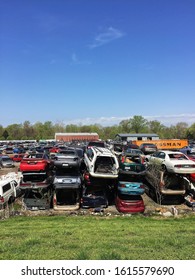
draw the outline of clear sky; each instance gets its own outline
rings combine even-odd
[[[104,126],[117,124],[122,120],[130,118],[138,114],[149,120],[156,119],[167,125],[183,121],[190,124],[195,123],[195,0],[25,0],[0,0],[0,97],[1,103],[0,124],[4,126],[15,123],[20,124],[27,120],[31,123],[48,121],[67,124],[72,123],[84,125],[98,123]]]

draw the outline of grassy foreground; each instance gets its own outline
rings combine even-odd
[[[12,217],[6,220],[0,221],[0,238],[1,242],[0,251],[0,260],[88,260],[172,260],[195,260],[195,216],[175,218],[147,217],[136,215],[131,216],[118,217],[92,216],[54,216]]]

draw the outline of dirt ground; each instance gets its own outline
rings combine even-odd
[[[144,215],[148,215],[157,214],[168,217],[170,216],[177,215],[195,214],[195,211],[194,211],[183,202],[175,204],[169,204],[171,203],[161,205],[156,203],[152,198],[147,195],[147,190],[144,195],[142,195],[144,202],[145,206],[145,210]],[[101,209],[92,209],[86,210],[82,209],[70,212],[63,213],[66,211],[61,212],[52,210],[52,209],[48,210],[34,211],[21,211],[20,214],[29,216],[32,215],[37,215],[41,214],[50,215],[61,215],[65,214],[78,215],[92,214],[94,215],[98,214],[113,215],[122,215],[116,209],[114,205],[109,205],[108,208],[104,209],[101,213]],[[5,168],[7,169],[1,168],[0,171],[0,176],[6,174],[10,172],[18,172],[19,163],[16,163],[14,168]],[[21,198],[16,199],[16,203],[21,204]],[[173,208],[175,208],[177,212],[175,212]]]

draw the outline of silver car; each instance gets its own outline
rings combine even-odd
[[[15,166],[14,162],[11,157],[10,157],[7,155],[2,155],[0,158],[0,166],[3,168],[11,168]]]

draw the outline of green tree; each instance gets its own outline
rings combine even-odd
[[[35,132],[33,127],[30,123],[29,121],[25,121],[23,124],[23,138],[21,139],[25,140],[30,139],[35,139],[36,137]]]
[[[119,123],[119,127],[120,127],[122,132],[124,133],[128,133],[130,130],[130,124],[128,118],[127,120],[123,120]]]
[[[165,126],[158,121],[156,120],[152,120],[154,121],[149,121],[148,124],[149,132],[152,133],[158,134],[160,138],[163,138],[163,134],[164,132]]]
[[[147,119],[146,119],[141,116],[135,115],[136,116],[132,116],[134,117],[129,119],[129,123],[131,131],[135,131],[133,132],[138,133],[144,132],[148,130],[148,123]]]
[[[4,139],[3,134],[4,133],[4,129],[2,125],[0,125],[0,139]]]
[[[189,140],[190,139],[195,139],[195,123],[194,123],[187,129],[186,136]]]
[[[79,131],[79,130],[78,126],[73,124],[70,124],[65,127],[67,128],[65,128],[67,133],[74,133],[75,131],[75,133]]]
[[[54,125],[54,133],[65,132],[66,130],[65,125],[61,122],[62,123],[59,122],[55,124]]]
[[[181,139],[185,139],[187,136],[188,124],[185,122],[180,122],[176,124],[175,129],[175,134],[174,132],[175,138]]]
[[[35,132],[36,138],[36,140],[39,140],[44,139],[44,128],[42,123],[40,122],[36,122],[33,126]]]
[[[18,140],[22,139],[23,135],[23,131],[22,124],[13,124],[8,126],[6,127],[8,128],[6,128],[8,132],[9,136],[8,137],[9,140]]]
[[[7,130],[4,130],[3,134],[1,135],[3,136],[6,141],[9,136],[9,134]]]
[[[54,127],[51,121],[48,121],[44,123],[43,126],[43,139],[52,139],[54,138],[55,130],[54,132]]]

